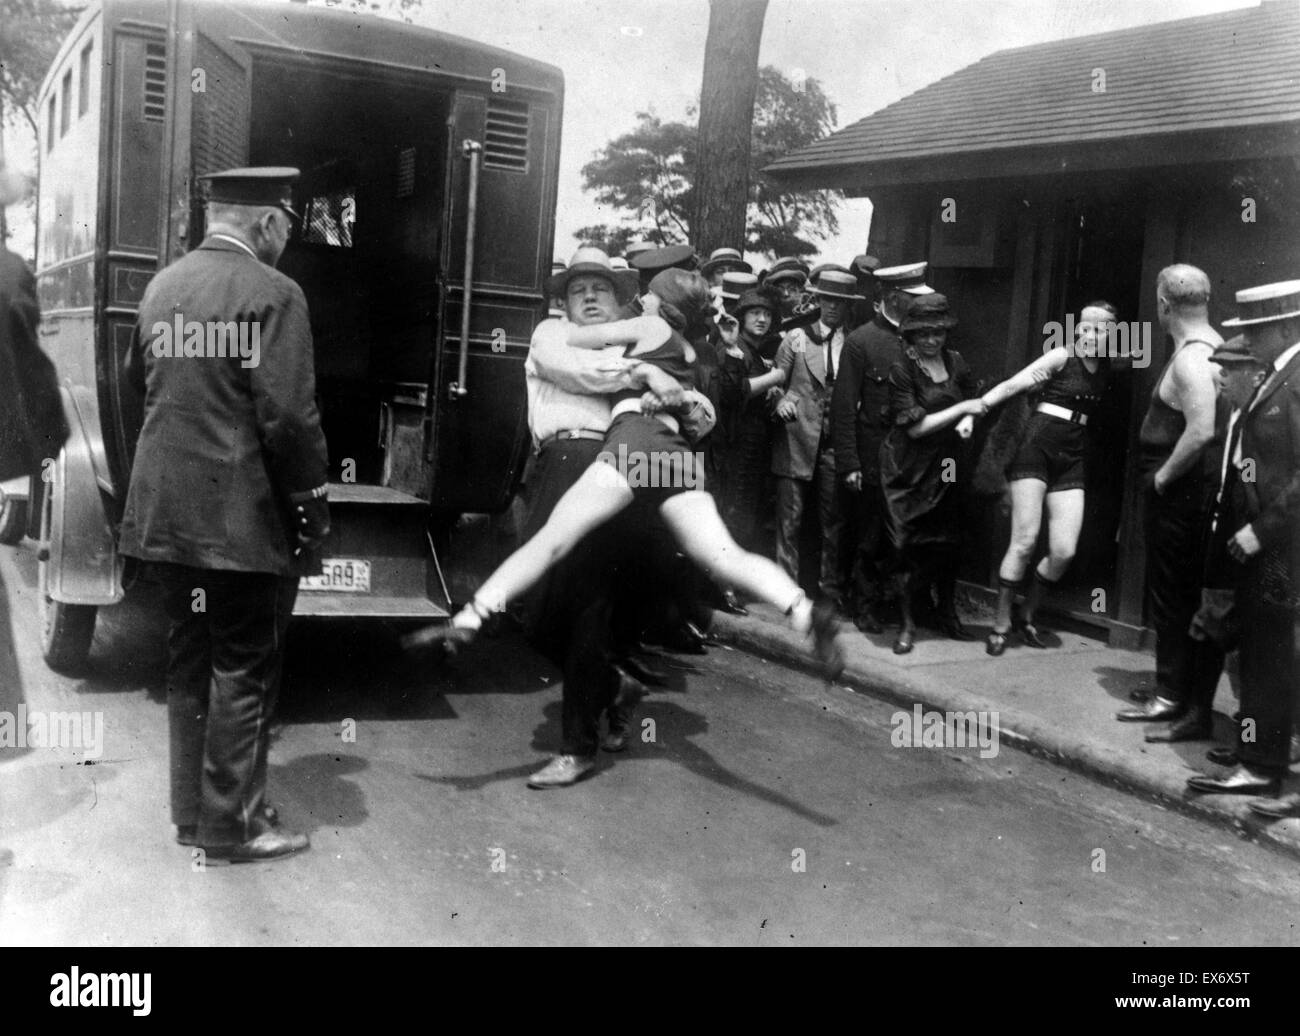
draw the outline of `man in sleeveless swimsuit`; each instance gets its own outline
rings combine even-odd
[[[1212,640],[1197,641],[1189,635],[1190,622],[1198,608],[1208,526],[1217,487],[1218,464],[1215,419],[1218,373],[1209,356],[1224,340],[1209,324],[1207,309],[1211,286],[1207,274],[1193,266],[1178,264],[1163,269],[1157,279],[1158,318],[1162,329],[1171,337],[1175,349],[1158,380],[1139,436],[1145,492],[1146,579],[1152,625],[1156,635],[1156,693],[1150,703],[1118,712],[1117,720],[1140,722],[1172,721],[1169,726],[1148,732],[1145,740],[1165,742],[1204,739],[1211,737],[1211,706],[1223,664],[1223,651]]]

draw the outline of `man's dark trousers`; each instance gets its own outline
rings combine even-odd
[[[1146,576],[1152,626],[1156,635],[1156,661],[1157,695],[1187,706],[1203,708],[1208,716],[1224,663],[1224,651],[1211,640],[1197,641],[1188,634],[1190,623],[1199,606],[1209,520],[1213,502],[1212,491],[1196,472],[1171,483],[1161,495],[1148,483],[1145,501]]]
[[[620,558],[625,546],[620,539],[629,511],[625,512],[588,535],[529,593],[524,610],[524,624],[532,644],[562,671],[562,752],[587,757],[596,753],[600,714],[610,705],[617,688],[617,674],[613,667],[612,629]],[[545,523],[557,503],[602,451],[603,443],[595,440],[566,440],[547,445],[539,452],[529,478],[530,499],[520,541],[527,542]]]
[[[148,576],[161,585],[169,624],[167,682],[170,733],[171,799],[172,821],[178,826],[197,825],[197,843],[205,847],[247,842],[265,830],[264,810],[270,725],[279,696],[286,632],[297,594],[298,578],[259,573],[203,569],[164,563],[150,563]]]

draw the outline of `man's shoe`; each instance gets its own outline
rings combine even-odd
[[[1171,743],[1198,740],[1211,740],[1213,736],[1211,718],[1201,708],[1193,708],[1180,718],[1170,723],[1167,727],[1150,731],[1145,736],[1145,741],[1153,743]]]
[[[611,715],[609,731],[600,738],[600,746],[603,751],[611,753],[618,753],[626,750],[628,743],[628,729],[626,725],[617,725],[615,720]]]
[[[740,602],[733,590],[724,590],[721,594],[723,609],[728,613],[742,617],[748,616],[749,612]]]
[[[687,654],[702,655],[707,654],[705,636],[692,622],[684,621],[676,627],[665,632],[662,641],[663,647],[670,652]]]
[[[1140,707],[1121,710],[1114,715],[1117,720],[1125,722],[1159,722],[1180,719],[1184,714],[1187,708],[1184,704],[1157,696],[1150,702]]]
[[[1248,805],[1252,812],[1267,819],[1281,819],[1291,817],[1300,817],[1300,793],[1293,792],[1284,796],[1252,802]]]
[[[892,647],[893,653],[900,655],[910,653],[914,647],[915,631],[908,629],[901,629],[897,635]]]
[[[307,849],[310,844],[308,835],[274,828],[265,831],[247,842],[231,845],[209,846],[202,847],[209,858],[233,862],[249,862],[274,859],[292,854]]]
[[[668,682],[667,675],[644,659],[630,655],[621,658],[618,665],[636,680],[645,685],[660,686],[666,686]]]
[[[1239,761],[1236,749],[1228,746],[1217,746],[1207,751],[1206,756],[1207,760],[1213,763],[1224,766],[1235,766]]]
[[[1241,764],[1224,778],[1214,778],[1204,775],[1196,775],[1189,778],[1187,784],[1191,790],[1206,793],[1233,794],[1276,795],[1280,788],[1281,783],[1280,778],[1261,773]]]
[[[527,786],[537,789],[546,789],[571,785],[584,776],[596,769],[595,757],[570,755],[558,755],[528,779]]]
[[[845,665],[843,653],[838,641],[839,622],[836,608],[832,602],[820,601],[813,605],[811,632],[813,640],[813,653],[823,677],[829,683],[837,679],[842,675]]]

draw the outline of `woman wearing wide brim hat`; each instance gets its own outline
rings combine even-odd
[[[718,423],[714,433],[717,440],[716,490],[723,519],[737,542],[749,550],[761,550],[758,534],[771,458],[773,427],[768,392],[785,384],[783,372],[774,368],[770,358],[781,341],[774,328],[778,306],[768,292],[753,288],[739,297],[730,320],[720,324]],[[729,610],[735,611],[731,601],[726,602]]]
[[[967,465],[960,461],[963,443],[972,434],[974,418],[987,412],[987,406],[979,397],[979,385],[961,355],[947,347],[947,332],[957,324],[945,296],[937,293],[914,299],[900,324],[905,356],[889,369],[891,429],[881,450],[880,467],[890,537],[899,558],[898,578],[902,625],[892,650],[900,655],[911,651],[915,637],[914,603],[932,583],[938,590],[940,629],[953,639],[973,639],[959,621],[954,604],[961,537],[960,493]]]
[[[707,282],[697,273],[671,268],[656,275],[642,299],[644,315],[611,323],[568,327],[567,342],[571,347],[592,349],[624,344],[626,356],[645,366],[648,390],[666,407],[647,414],[640,386],[612,396],[614,417],[605,438],[602,454],[558,502],[546,524],[498,567],[447,627],[431,627],[407,638],[407,643],[469,643],[486,620],[523,594],[584,537],[636,502],[658,513],[680,549],[715,580],[783,610],[795,630],[811,637],[813,654],[829,679],[838,675],[844,667],[833,612],[813,602],[772,560],[743,550],[735,543],[702,483],[700,459],[682,433],[671,408],[679,404],[682,391],[694,384],[695,355],[689,338],[711,318],[711,299]]]

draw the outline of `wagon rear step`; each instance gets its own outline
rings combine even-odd
[[[448,603],[432,542],[427,531],[428,501],[390,487],[350,483],[329,483],[331,532],[322,549],[322,575],[302,579],[293,615],[327,618],[421,619],[428,621],[448,618]]]

